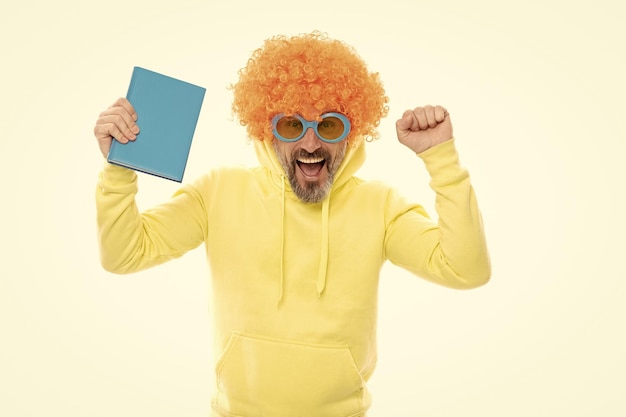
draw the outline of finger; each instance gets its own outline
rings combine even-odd
[[[135,140],[140,129],[135,125],[132,127],[128,125],[122,116],[113,114],[115,115],[107,115],[100,117],[96,123],[96,125],[101,127],[98,131],[100,132],[100,136],[112,136],[118,139]]]
[[[130,102],[125,98],[124,97],[120,97],[108,108],[110,109],[120,107],[124,109],[128,114],[131,118],[134,121],[138,120],[138,116],[134,108]]]
[[[429,128],[433,128],[437,126],[438,122],[436,119],[436,111],[435,107],[429,105],[424,107],[424,112],[428,125]]]
[[[131,117],[133,121],[137,121],[138,120],[138,116],[134,108],[130,102],[125,98],[121,98],[121,104],[122,106],[127,112]]]
[[[131,116],[126,110],[120,107],[114,107],[116,108],[111,108],[101,114],[96,124],[111,124],[116,126],[118,130],[122,132],[127,139],[132,140],[136,139],[136,136],[140,130]]]
[[[435,120],[439,123],[440,123],[445,120],[445,117],[448,116],[448,112],[447,111],[444,107],[440,106],[435,106]]]
[[[411,130],[412,126],[414,122],[414,118],[413,118],[410,110],[406,110],[403,114],[401,118],[396,121],[396,128],[398,132],[405,132]]]
[[[130,103],[125,99],[120,99],[106,110],[100,114],[100,116],[113,115],[118,115],[122,117],[127,125],[132,128],[136,125],[137,115],[134,109]]]
[[[426,113],[423,107],[418,107],[413,110],[413,116],[415,119],[415,123],[417,128],[412,130],[425,130],[429,128],[428,119],[427,121]]]
[[[114,139],[121,143],[126,143],[133,139],[128,138],[115,124],[111,123],[105,123],[101,124],[97,124],[94,128],[94,134],[96,138],[99,142],[109,142]]]
[[[134,141],[137,137],[135,132],[139,133],[139,129],[138,126],[130,127],[127,125],[123,117],[119,115],[114,114],[102,116],[97,120],[94,132],[97,139],[103,138],[108,139],[112,137],[116,138],[119,141],[124,143],[128,141]]]

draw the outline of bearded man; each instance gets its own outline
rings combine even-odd
[[[379,276],[383,262],[390,261],[425,279],[451,288],[466,289],[484,285],[490,278],[490,266],[481,217],[467,170],[460,166],[450,116],[445,107],[426,105],[405,111],[396,122],[398,140],[425,163],[436,198],[437,222],[430,218],[421,205],[405,200],[396,190],[379,182],[363,180],[354,175],[365,161],[365,143],[378,137],[377,127],[388,112],[388,100],[378,74],[370,71],[352,47],[317,32],[296,36],[275,36],[254,52],[233,87],[233,110],[253,141],[260,165],[253,168],[214,167],[205,175],[182,187],[169,201],[140,213],[135,204],[137,177],[134,171],[106,163],[99,178],[96,197],[102,266],[111,272],[127,273],[155,266],[204,244],[211,274],[215,365],[212,411],[213,416],[332,417],[365,416],[371,402],[366,385],[376,366],[376,323]],[[113,139],[123,142],[141,139],[137,116],[131,103],[120,98],[97,119],[94,133],[105,158]]]

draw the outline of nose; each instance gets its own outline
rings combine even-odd
[[[309,127],[305,133],[305,134],[300,140],[300,146],[305,150],[310,153],[312,153],[317,150],[321,147],[321,140],[317,136],[313,128]]]

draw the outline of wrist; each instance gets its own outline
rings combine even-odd
[[[417,155],[422,159],[429,174],[433,180],[437,180],[447,178],[454,177],[466,171],[461,167],[457,150],[455,146],[455,141],[453,137],[451,139],[434,146],[418,154]]]

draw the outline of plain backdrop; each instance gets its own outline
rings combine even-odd
[[[207,416],[212,373],[208,269],[200,249],[162,267],[128,276],[110,275],[99,266],[93,190],[103,161],[91,132],[98,114],[126,92],[133,65],[139,65],[204,86],[207,92],[184,179],[189,182],[213,166],[228,164],[256,165],[252,146],[230,112],[231,93],[227,88],[253,51],[274,34],[293,35],[318,29],[355,47],[373,71],[380,72],[390,99],[390,114],[380,125],[381,139],[367,145],[368,159],[359,176],[386,180],[435,215],[428,176],[420,161],[396,141],[394,122],[405,109],[429,103],[445,105],[450,112],[462,164],[470,170],[484,219],[493,265],[492,282],[471,292],[437,287],[388,264],[383,268],[380,287],[379,364],[369,386],[373,396],[372,416],[624,416],[626,291],[624,198],[625,114],[625,9],[620,1],[399,1],[330,1],[302,2],[240,0],[163,2],[119,0],[101,2],[61,0],[6,2],[0,7],[0,177],[2,182],[0,224],[0,416]],[[178,184],[140,174],[139,206],[145,208],[168,199]]]

